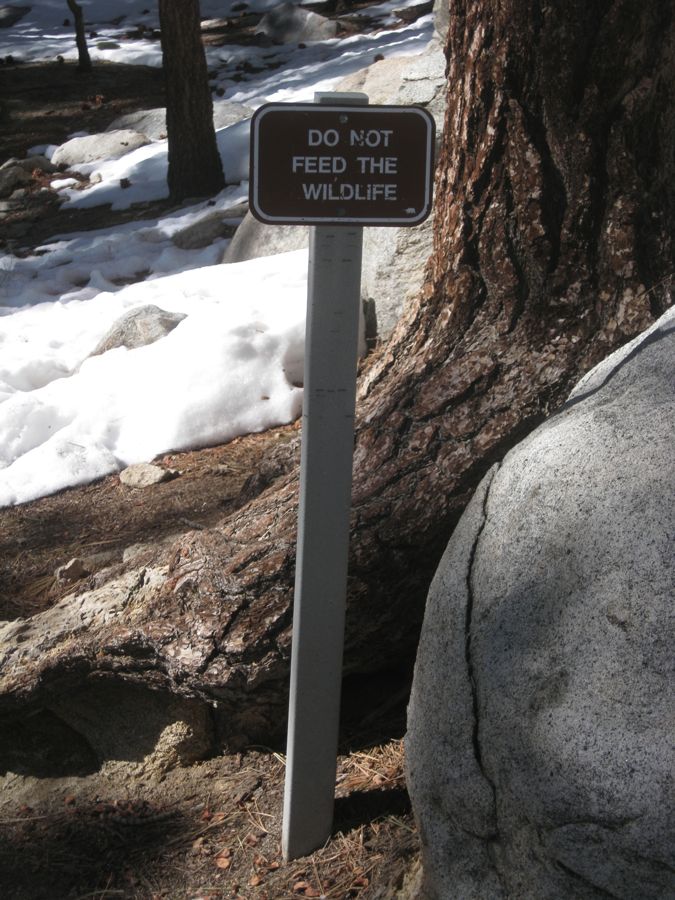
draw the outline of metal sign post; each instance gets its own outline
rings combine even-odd
[[[308,304],[298,538],[282,845],[286,859],[306,855],[326,841],[332,828],[340,703],[348,554],[361,271],[362,227],[338,228],[320,226],[310,229]]]
[[[297,553],[282,842],[284,858],[292,859],[309,853],[326,841],[332,830],[340,707],[349,535],[363,228],[357,225],[346,228],[324,225],[310,228],[307,315]],[[354,102],[367,104],[367,96],[349,98]]]
[[[341,689],[349,539],[363,224],[415,225],[430,214],[434,125],[430,114],[418,108],[370,107],[365,94],[316,94],[317,104],[270,104],[259,109],[252,119],[250,208],[255,217],[270,224],[313,224],[310,235],[300,489],[286,770],[282,835],[283,854],[287,860],[308,854],[327,841],[332,828]]]

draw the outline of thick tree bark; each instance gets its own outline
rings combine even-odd
[[[650,324],[672,301],[675,162],[674,42],[672,9],[658,0],[586,0],[564,4],[453,0],[448,38],[448,103],[444,142],[438,168],[435,245],[426,283],[390,340],[363,368],[357,414],[349,598],[345,662],[346,672],[382,668],[414,650],[427,588],[450,531],[486,468],[561,403],[574,382],[595,363]],[[177,544],[167,564],[127,575],[96,614],[78,597],[88,627],[70,634],[52,618],[28,623],[5,658],[4,696],[8,704],[79,682],[91,672],[136,679],[210,699],[227,715],[227,730],[259,738],[282,729],[290,639],[298,477],[292,460],[270,460],[271,471],[282,472],[270,485],[261,481],[259,495],[213,531],[189,534]],[[40,640],[40,653],[25,650]]]
[[[215,194],[224,187],[225,182],[213,124],[213,110],[204,51],[201,40],[199,0],[159,0],[159,12],[167,102],[167,130],[169,150],[168,184],[171,197],[178,200]]]
[[[83,12],[80,4],[73,0],[67,0],[68,6],[74,16],[74,20],[76,39],[76,44],[78,51],[78,71],[85,72],[91,71],[92,65],[87,45]]]

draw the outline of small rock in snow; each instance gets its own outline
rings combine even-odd
[[[173,479],[179,474],[176,470],[162,468],[162,467],[146,463],[133,464],[121,471],[119,477],[121,482],[126,485],[132,487],[146,487]]]
[[[102,338],[90,356],[100,355],[110,350],[123,346],[131,349],[146,346],[166,336],[187,316],[183,313],[171,312],[150,304],[131,309],[116,321]]]

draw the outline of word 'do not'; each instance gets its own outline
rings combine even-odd
[[[389,139],[394,131],[390,130],[370,129],[363,129],[357,130],[351,129],[349,135],[349,146],[356,146],[374,148],[381,146],[388,147]],[[309,147],[324,145],[330,147],[335,147],[340,141],[340,133],[334,129],[329,129],[323,132],[317,129],[309,129],[307,137]]]

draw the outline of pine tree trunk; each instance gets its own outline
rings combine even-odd
[[[85,72],[91,71],[92,65],[88,50],[86,39],[83,11],[79,3],[74,0],[67,0],[68,6],[74,17],[76,40],[76,44],[78,51],[78,71]]]
[[[204,51],[201,40],[199,0],[159,0],[159,12],[167,102],[167,128],[169,151],[168,184],[171,198],[178,200],[193,197],[213,195],[224,187],[225,182],[213,124],[213,110]]]
[[[545,3],[452,2],[447,48],[448,98],[444,144],[438,169],[434,251],[423,292],[408,310],[393,339],[362,377],[355,482],[354,573],[363,574],[359,602],[390,610],[397,622],[410,604],[419,608],[438,556],[460,511],[487,467],[562,402],[573,383],[595,363],[643,329],[672,303],[675,115],[672,8],[659,2],[582,0],[559,7]],[[387,601],[388,594],[397,599],[395,613]]]
[[[448,41],[448,101],[445,133],[436,182],[435,245],[426,283],[390,340],[363,366],[358,399],[345,671],[380,669],[414,651],[428,584],[454,525],[485,469],[561,403],[575,381],[594,364],[649,325],[672,301],[675,168],[674,36],[671,5],[654,0],[582,0],[568,4],[452,0]],[[4,680],[5,694],[31,693],[62,679],[105,671],[209,698],[226,714],[228,731],[259,739],[283,729],[291,628],[298,475],[291,459],[276,466],[284,472],[270,484],[262,479],[251,502],[211,531],[190,534],[176,544],[169,566],[130,577],[119,611],[70,640],[51,623],[49,639],[29,665]]]

